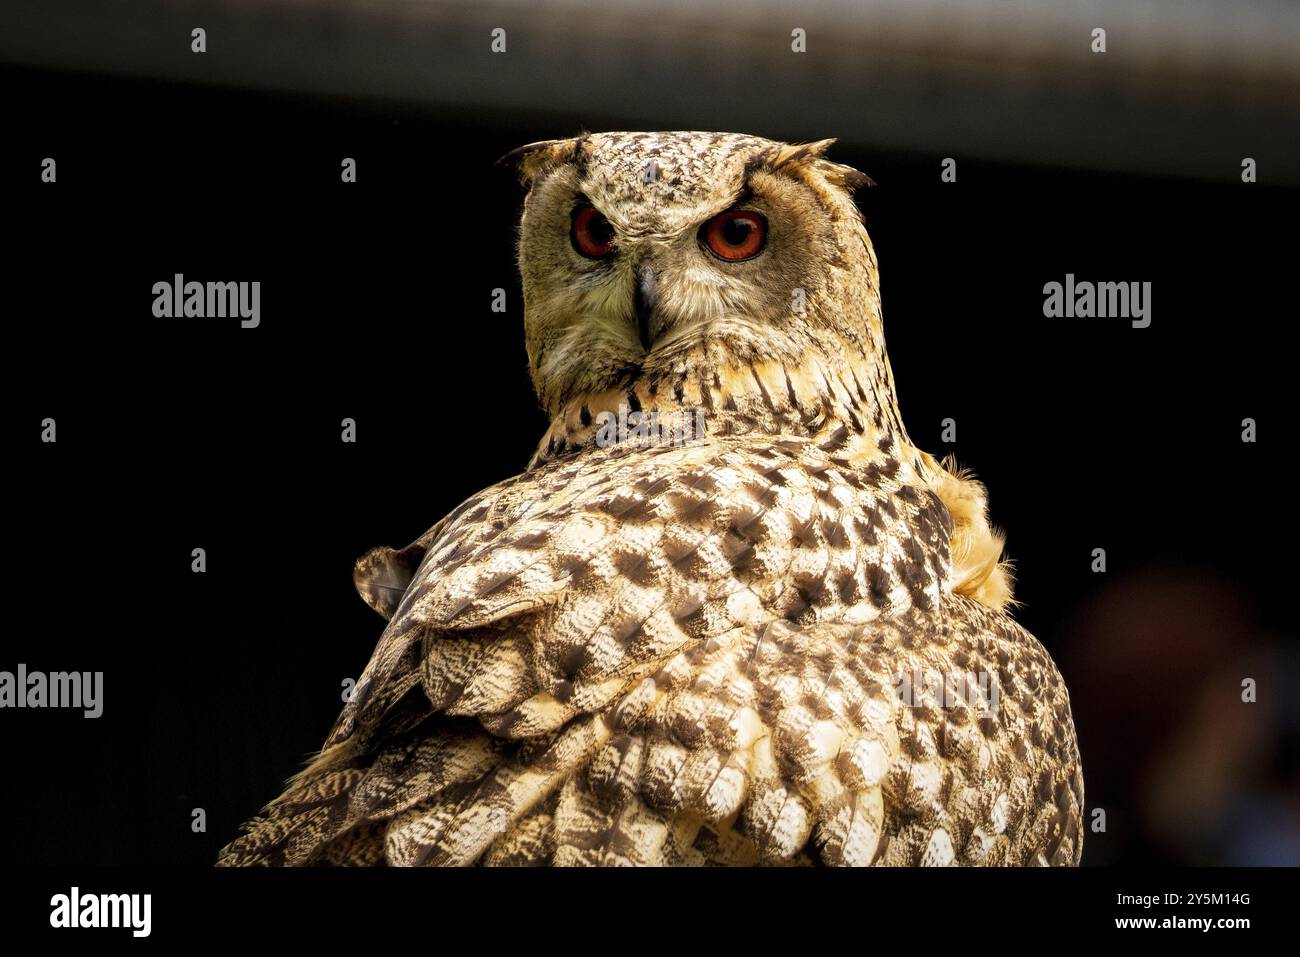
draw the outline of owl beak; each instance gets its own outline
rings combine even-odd
[[[646,351],[650,350],[653,342],[651,325],[658,294],[657,280],[652,267],[643,265],[638,272],[634,294],[635,314],[639,339]]]

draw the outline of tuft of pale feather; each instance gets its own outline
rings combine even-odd
[[[1013,577],[1010,563],[1001,559],[1006,537],[989,523],[986,488],[968,470],[958,467],[953,457],[948,455],[941,463],[926,453],[925,457],[932,470],[929,480],[935,493],[949,510],[953,523],[951,540],[952,590],[997,610],[1002,610],[1014,602],[1012,593]]]

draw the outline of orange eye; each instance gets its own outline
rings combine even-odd
[[[767,221],[761,214],[751,211],[733,210],[721,214],[708,221],[701,230],[702,238],[712,252],[723,260],[734,262],[752,258],[764,248],[767,230]]]
[[[604,216],[591,206],[579,206],[573,213],[571,232],[571,240],[575,249],[584,256],[595,259],[606,257],[614,250],[614,234],[612,226]]]

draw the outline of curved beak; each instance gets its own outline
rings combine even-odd
[[[648,264],[643,264],[637,272],[634,294],[634,305],[638,336],[644,348],[649,351],[652,345],[652,319],[658,296],[657,278],[652,267]]]

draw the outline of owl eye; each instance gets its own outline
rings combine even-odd
[[[758,254],[764,248],[767,231],[767,221],[761,214],[751,211],[733,210],[721,214],[711,219],[702,227],[701,238],[711,251],[721,259],[731,262],[746,260]]]
[[[579,206],[574,210],[571,231],[571,241],[575,249],[585,257],[596,259],[607,257],[614,249],[614,231],[607,219],[592,206]]]

